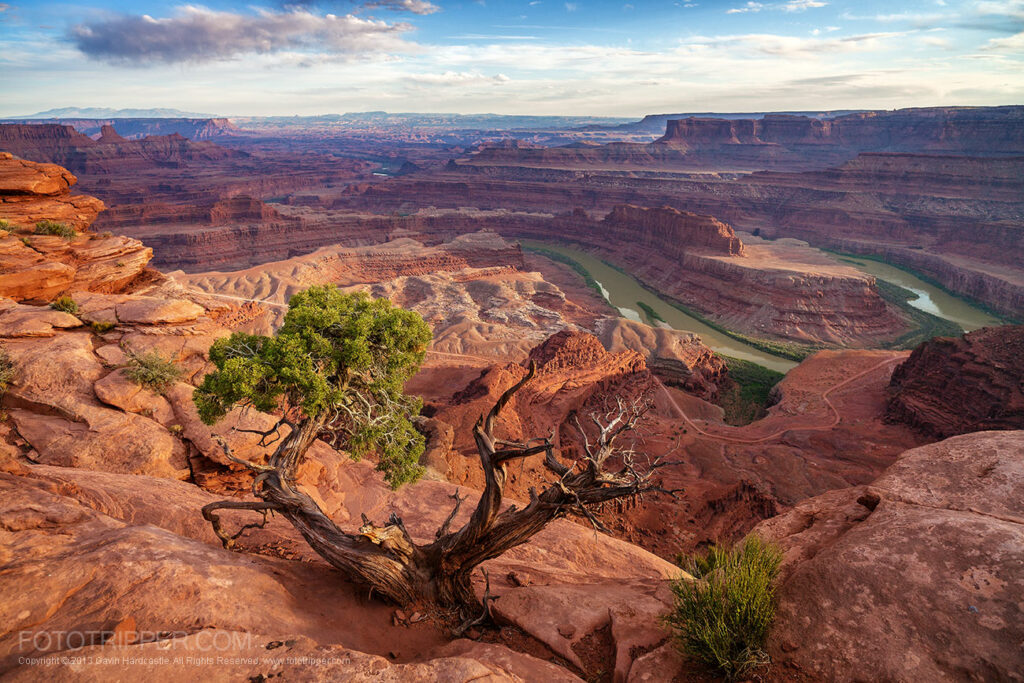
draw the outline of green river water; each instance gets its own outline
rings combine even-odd
[[[1003,321],[900,268],[892,265],[871,259],[842,255],[838,259],[882,280],[904,287],[917,295],[916,299],[908,301],[910,305],[931,314],[959,324],[966,332],[983,327],[1001,325]]]
[[[534,240],[519,240],[524,246],[550,250],[572,259],[585,269],[600,286],[604,297],[626,318],[655,325],[637,303],[641,302],[657,313],[671,328],[698,334],[707,345],[719,354],[750,361],[776,371],[784,373],[796,365],[794,361],[776,356],[728,336],[686,313],[645,288],[631,276],[616,269],[591,254],[571,247]],[[867,273],[910,290],[918,296],[908,304],[935,315],[955,322],[968,331],[984,326],[1003,324],[1000,320],[897,267],[871,260],[842,256],[843,260]]]

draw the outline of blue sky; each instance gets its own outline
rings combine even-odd
[[[96,0],[77,3],[12,0],[0,6],[0,116],[24,114],[60,106],[165,107],[227,115],[282,115],[374,110],[436,112],[637,116],[647,113],[903,107],[907,106],[1024,104],[1024,0],[901,0],[856,2],[840,0],[634,0],[611,2],[588,0],[260,0],[195,4]]]

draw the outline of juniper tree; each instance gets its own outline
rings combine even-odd
[[[568,465],[555,455],[554,435],[518,443],[495,437],[496,418],[512,397],[535,376],[534,364],[476,423],[473,434],[487,483],[468,522],[456,531],[449,531],[464,498],[454,494],[455,506],[429,543],[417,544],[394,513],[381,527],[364,518],[358,531],[342,531],[295,482],[296,473],[313,441],[321,436],[356,456],[376,449],[384,476],[394,487],[418,478],[423,441],[409,419],[420,407],[419,401],[403,395],[403,386],[421,364],[432,333],[419,315],[359,294],[343,294],[335,286],[314,287],[292,297],[282,326],[273,337],[237,333],[214,343],[209,355],[217,369],[205,377],[194,398],[203,421],[213,424],[238,404],[281,415],[274,426],[260,433],[262,444],[277,444],[265,465],[239,460],[222,441],[226,455],[254,472],[253,491],[259,501],[222,501],[204,506],[203,514],[228,549],[243,530],[229,535],[216,511],[240,509],[282,514],[326,562],[398,604],[432,603],[468,619],[482,608],[471,586],[471,573],[481,564],[528,540],[556,518],[576,513],[602,529],[591,509],[609,501],[653,490],[651,471],[665,463],[655,462],[642,470],[634,465],[633,451],[617,449],[615,440],[632,430],[648,407],[644,402],[615,401],[610,410],[589,415],[592,426],[585,429],[577,416],[573,421],[582,438],[582,456]],[[552,481],[540,494],[531,488],[529,504],[502,509],[507,465],[515,460],[541,454]]]

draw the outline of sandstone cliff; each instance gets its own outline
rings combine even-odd
[[[890,398],[887,415],[890,420],[906,423],[931,436],[946,437],[969,432],[997,429],[1024,429],[1024,325],[977,329],[959,338],[937,338],[923,343],[915,349],[910,358],[894,372],[890,386]]]
[[[961,680],[966,678],[1016,680],[1024,668],[1024,608],[1019,599],[1019,587],[1024,581],[1024,506],[1019,492],[1024,485],[1024,431],[973,433],[907,451],[871,485],[834,491],[799,503],[794,509],[759,525],[754,533],[781,543],[785,553],[777,614],[769,642],[773,680]]]
[[[768,114],[759,119],[688,118],[668,121],[665,135],[657,142],[697,147],[711,145],[781,145],[800,149],[805,146],[829,146],[848,150],[854,153],[872,150],[950,152],[969,154],[1011,155],[1024,153],[1024,107],[994,107],[990,108],[939,108],[853,113],[829,119],[785,114]]]
[[[140,276],[152,256],[152,251],[136,240],[112,235],[99,235],[85,231],[105,205],[93,197],[69,194],[77,179],[65,169],[51,164],[38,164],[14,158],[9,154],[0,154],[0,217],[8,226],[0,232],[0,296],[20,301],[28,300],[47,301],[72,290],[104,292],[119,291]],[[60,222],[80,232],[70,239],[56,235],[34,234],[35,222],[44,220]]]
[[[614,234],[616,241],[628,241],[669,257],[681,258],[688,252],[701,251],[730,256],[740,256],[744,254],[743,245],[730,226],[710,216],[702,216],[667,207],[656,209],[649,209],[628,205],[614,207],[605,217],[602,226],[604,234]]]

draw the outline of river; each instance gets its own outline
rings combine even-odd
[[[912,306],[926,312],[959,324],[966,332],[983,327],[1006,324],[1001,320],[898,267],[871,259],[843,255],[836,258],[882,280],[898,285],[913,292],[918,298],[907,302]]]
[[[659,323],[648,319],[638,303],[643,302],[659,315],[670,328],[698,334],[711,349],[720,354],[754,362],[783,374],[796,365],[794,361],[773,355],[730,337],[682,311],[645,288],[631,276],[616,269],[591,254],[571,247],[534,240],[520,240],[523,245],[551,250],[570,258],[586,269],[599,285],[606,300],[626,318],[654,325]],[[967,331],[989,326],[1005,324],[1005,322],[898,267],[874,260],[843,255],[835,257],[879,279],[904,287],[914,293],[917,298],[908,302],[911,306],[958,324]]]
[[[552,243],[530,240],[519,240],[523,245],[546,249],[559,253],[579,263],[598,282],[606,299],[626,318],[655,325],[657,321],[650,321],[637,304],[642,302],[651,308],[673,329],[696,333],[712,350],[723,355],[750,361],[779,372],[784,373],[798,364],[794,361],[773,355],[725,335],[668,303],[642,286],[632,277],[610,266],[598,258],[580,250]]]

